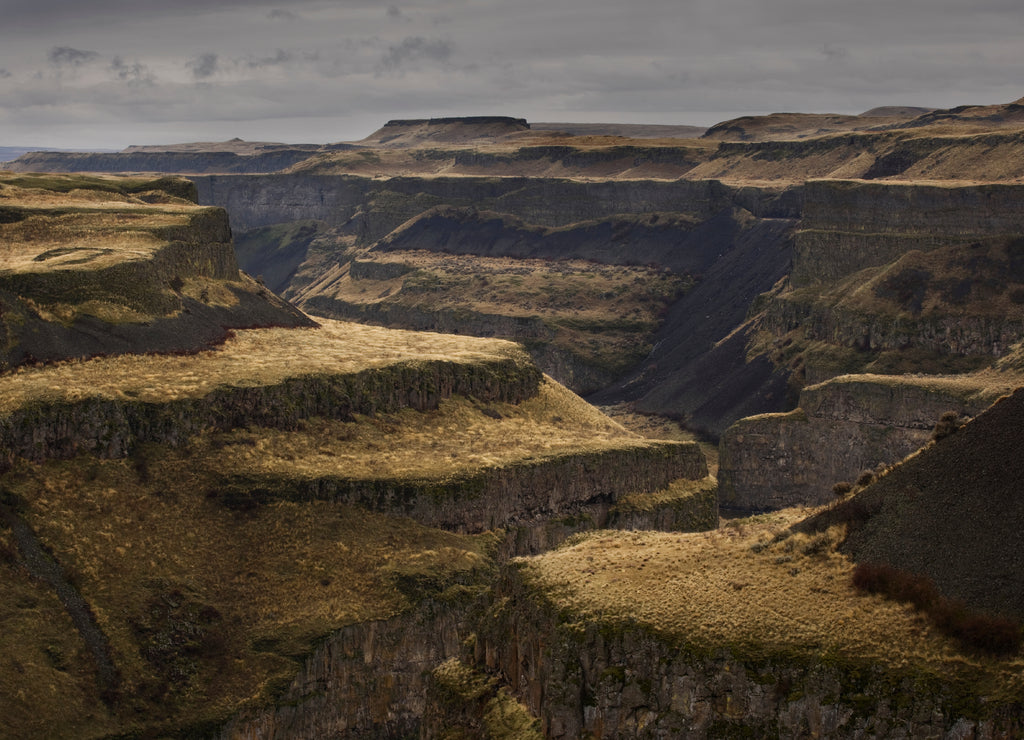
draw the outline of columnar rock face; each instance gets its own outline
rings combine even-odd
[[[276,384],[218,388],[207,395],[159,403],[94,396],[79,400],[37,400],[0,417],[0,465],[18,455],[35,461],[73,456],[85,450],[106,458],[124,457],[144,443],[182,444],[201,431],[252,425],[284,429],[315,415],[346,419],[357,413],[383,413],[404,408],[423,410],[437,407],[439,401],[454,394],[474,395],[495,400],[516,401],[535,395],[541,375],[531,366],[502,360],[465,366],[454,363],[402,364],[350,374],[293,377]]]
[[[472,590],[454,588],[451,601],[426,600],[412,610],[391,619],[357,624],[334,633],[307,659],[298,675],[281,693],[274,708],[245,712],[221,729],[220,740],[268,740],[285,737],[300,740],[318,740],[322,738],[417,737],[424,710],[430,670],[458,652],[472,628],[466,614]]]
[[[862,269],[888,264],[911,250],[929,251],[938,247],[1017,236],[1024,233],[1024,213],[1020,208],[1024,186],[1008,184],[957,186],[830,180],[811,180],[804,185],[801,223],[797,231],[792,278],[795,287],[835,281]]]
[[[767,657],[739,658],[726,647],[701,651],[639,624],[601,624],[591,620],[577,621],[545,600],[510,567],[497,588],[486,617],[480,624],[469,662],[498,676],[541,722],[544,737],[568,740],[583,737],[606,738],[812,737],[846,738],[941,737],[983,738],[1012,736],[1024,730],[1015,708],[988,713],[983,721],[972,717],[978,707],[957,706],[943,687],[840,659],[806,662]]]
[[[799,505],[821,505],[834,499],[833,486],[839,482],[853,483],[862,473],[895,463],[928,442],[934,425],[944,413],[953,412],[962,417],[975,416],[1012,388],[1012,380],[989,388],[980,381],[974,386],[967,380],[848,375],[802,390],[799,408],[791,412],[747,417],[730,426],[720,443],[720,503],[725,507],[749,510],[767,510]]]
[[[248,475],[225,477],[223,490],[254,491],[268,499],[321,500],[360,505],[374,510],[405,515],[423,524],[461,532],[480,532],[508,526],[545,526],[552,521],[579,517],[587,529],[608,524],[608,511],[623,493],[651,493],[678,479],[700,480],[707,472],[702,452],[696,444],[648,441],[630,446],[584,454],[562,454],[546,460],[537,460],[462,476],[452,475],[443,480],[350,479],[333,477],[299,481],[267,479]],[[700,513],[715,512],[714,502],[701,502]]]
[[[781,198],[784,188],[732,188],[714,180],[673,182],[652,180],[586,182],[559,178],[487,177],[432,178],[395,177],[384,180],[348,175],[315,175],[300,173],[250,176],[240,175],[210,175],[192,177],[198,189],[200,202],[226,208],[231,215],[233,229],[242,231],[275,223],[312,219],[340,225],[359,213],[366,243],[382,238],[412,217],[438,204],[465,206],[511,214],[531,223],[546,226],[559,226],[626,213],[686,213],[705,220],[726,207],[738,205],[761,217],[793,217],[796,204],[793,194]]]

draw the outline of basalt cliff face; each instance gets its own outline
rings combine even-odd
[[[927,443],[942,414],[954,413],[958,419],[976,416],[1002,395],[1013,389],[1018,381],[1008,378],[1000,381],[949,378],[849,375],[802,389],[798,409],[787,413],[752,416],[734,423],[720,442],[720,500],[724,507],[754,511],[802,505],[824,505],[835,499],[834,486],[839,483],[851,484],[906,457]]]
[[[537,594],[535,586],[513,571],[504,577],[465,660],[479,670],[497,676],[539,721],[542,738],[697,738],[738,736],[860,738],[917,737],[1010,737],[1023,729],[1017,706],[994,709],[965,708],[948,684],[838,660],[803,662],[780,656],[755,656],[726,648],[709,651],[694,648],[642,623],[579,619]],[[441,733],[427,733],[431,739],[445,736]],[[447,716],[458,727],[455,712]]]

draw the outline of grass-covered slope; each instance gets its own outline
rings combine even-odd
[[[228,328],[256,326],[309,326],[312,322],[237,270],[226,213],[219,209],[195,205],[195,188],[187,181],[171,178],[152,180],[63,175],[7,175],[0,178],[0,370],[28,362],[128,352],[163,351],[193,351],[222,340]]]
[[[1020,655],[996,658],[966,649],[906,606],[858,591],[850,582],[854,564],[836,549],[842,527],[806,535],[787,529],[804,514],[789,509],[779,514],[732,522],[718,531],[700,534],[594,533],[542,556],[515,561],[501,582],[471,652],[477,665],[497,671],[549,731],[571,736],[620,737],[818,736],[841,737],[940,736],[956,728],[965,731],[984,719],[1003,732],[1018,733],[1023,690]]]
[[[468,598],[489,581],[506,540],[498,529],[557,524],[558,533],[593,527],[619,497],[656,492],[679,479],[706,476],[703,458],[693,444],[648,441],[628,432],[564,389],[542,378],[523,350],[505,341],[398,331],[326,321],[320,328],[240,330],[217,348],[186,355],[127,355],[20,368],[0,375],[5,470],[0,475],[0,589],[4,591],[0,710],[17,737],[140,735],[171,736],[211,732],[233,717],[258,716],[292,694],[310,695],[297,676],[320,665],[302,663],[323,639],[422,608],[457,623]],[[398,688],[379,685],[373,708],[345,715],[365,733],[385,722],[392,707],[413,716]],[[479,533],[457,535],[437,525]],[[716,502],[700,500],[713,517]],[[434,666],[415,664],[415,675]]]

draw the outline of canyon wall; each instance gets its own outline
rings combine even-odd
[[[17,172],[53,172],[58,173],[91,172],[128,173],[147,172],[161,172],[187,174],[202,173],[271,173],[291,166],[307,159],[315,153],[315,148],[284,148],[277,150],[251,155],[242,155],[227,151],[165,152],[72,153],[64,152],[31,152],[23,155],[13,162],[5,162],[5,168]]]
[[[832,282],[865,268],[889,264],[911,250],[929,251],[938,247],[1024,235],[1024,212],[1020,209],[1024,184],[927,185],[914,183],[878,183],[836,180],[810,180],[804,186],[801,222],[796,234],[792,278],[795,288],[820,282]]]
[[[585,518],[590,528],[605,525],[609,508],[625,493],[649,493],[667,487],[675,479],[699,480],[708,474],[703,454],[695,443],[644,441],[634,445],[589,452],[569,453],[437,480],[361,479],[326,477],[306,480],[290,478],[282,479],[242,474],[224,478],[216,494],[228,504],[240,508],[276,499],[303,500],[324,500],[358,505],[377,511],[403,515],[430,526],[462,532],[478,532],[510,526],[542,525],[552,519]]]
[[[437,361],[398,364],[347,375],[294,377],[276,385],[220,388],[200,398],[183,398],[162,403],[94,397],[78,401],[33,401],[0,418],[0,466],[17,456],[36,461],[73,456],[85,452],[108,458],[124,457],[143,442],[183,444],[193,435],[206,430],[226,430],[250,425],[292,429],[298,420],[318,416],[345,419],[356,413],[382,413],[403,408],[430,409],[453,394],[514,403],[536,395],[542,374],[533,365],[505,359],[464,364]]]
[[[937,737],[978,738],[1007,737],[1023,731],[1018,706],[987,706],[981,697],[958,697],[940,681],[896,672],[840,658],[806,662],[782,655],[750,655],[725,647],[706,649],[687,644],[685,637],[672,637],[636,623],[615,623],[594,619],[578,619],[559,610],[525,582],[514,564],[506,569],[467,653],[468,664],[497,676],[540,722],[544,738],[581,738],[831,737],[838,738]]]
[[[325,737],[418,739],[420,722],[424,712],[430,670],[456,654],[472,630],[468,616],[476,588],[454,585],[438,597],[422,600],[416,607],[394,618],[352,625],[332,634],[307,658],[295,679],[279,693],[276,706],[244,710],[218,733],[219,740],[318,740]]]
[[[301,173],[261,175],[210,175],[193,177],[201,203],[225,207],[230,213],[233,228],[241,231],[276,223],[312,219],[340,225],[361,211],[361,237],[367,243],[383,237],[414,216],[440,204],[509,213],[537,225],[554,227],[603,218],[611,214],[675,212],[688,214],[703,220],[732,205],[744,208],[759,217],[793,217],[798,206],[797,198],[783,188],[731,187],[714,180],[694,181],[633,180],[629,181],[583,181],[554,178],[498,177],[397,177],[378,179],[347,175],[311,175]]]
[[[833,486],[839,482],[854,483],[862,473],[897,462],[927,443],[938,419],[948,411],[963,417],[974,417],[1012,387],[1012,380],[990,388],[964,380],[850,375],[803,389],[799,408],[791,412],[753,416],[739,420],[727,430],[720,443],[720,502],[723,507],[757,511],[791,506],[824,504],[834,500]]]

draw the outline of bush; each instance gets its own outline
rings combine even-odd
[[[1021,624],[1012,618],[973,611],[965,602],[944,598],[929,578],[904,571],[883,563],[862,563],[855,567],[852,578],[854,587],[867,592],[878,594],[890,599],[909,603],[926,614],[940,631],[962,643],[965,647],[998,656],[1016,654],[1022,645]]]
[[[954,411],[948,411],[943,413],[933,429],[932,436],[932,441],[938,441],[953,434],[959,429],[960,423],[960,416],[958,412]]]
[[[856,485],[862,487],[869,485],[875,480],[875,473],[871,470],[864,470],[859,476],[856,481]]]
[[[832,491],[835,496],[840,497],[844,496],[852,491],[853,487],[851,483],[844,481],[838,482],[833,486]]]

